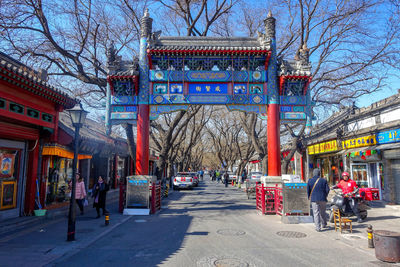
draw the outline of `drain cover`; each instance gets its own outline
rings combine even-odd
[[[279,237],[280,236],[288,238],[303,238],[307,236],[305,233],[298,232],[294,231],[280,231],[276,233]]]
[[[245,232],[241,230],[229,229],[219,229],[221,230],[217,230],[217,233],[222,235],[229,236],[237,236],[244,235],[245,233]]]
[[[235,258],[226,258],[224,259],[219,259],[215,261],[214,262],[214,266],[219,267],[248,267],[249,265],[249,264],[245,262]]]

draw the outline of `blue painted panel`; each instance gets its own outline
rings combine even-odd
[[[137,113],[133,112],[118,112],[116,113],[112,112],[111,115],[111,119],[126,120],[132,120],[132,119],[136,120],[137,118]]]
[[[137,112],[137,106],[126,106],[125,110],[128,112]]]
[[[219,95],[192,95],[187,97],[189,102],[192,104],[224,104],[229,103],[230,98],[229,96]]]
[[[229,71],[189,71],[185,73],[186,75],[186,79],[187,81],[198,82],[229,82],[231,79],[231,75]]]
[[[305,113],[299,112],[287,112],[283,113],[280,113],[280,117],[281,119],[292,120],[305,120],[306,118],[306,117]]]
[[[233,93],[236,94],[247,94],[247,84],[234,84],[233,89]]]
[[[249,89],[249,93],[252,94],[263,94],[263,84],[250,84],[249,87],[250,87]]]
[[[239,110],[237,111],[249,112],[253,113],[262,114],[267,112],[266,110],[266,106],[264,105],[260,106],[250,105],[226,105],[229,111]]]
[[[124,112],[125,111],[124,106],[113,106],[111,110],[113,111],[111,112]]]
[[[149,73],[149,77],[150,81],[167,81],[168,73],[168,71],[158,70],[150,70]]]
[[[189,94],[200,94],[204,95],[213,94],[211,95],[220,94],[228,94],[228,85],[226,84],[189,84]]]
[[[265,95],[252,95],[248,96],[250,97],[250,104],[261,105],[267,104],[267,98],[269,98]]]
[[[250,71],[249,80],[251,82],[267,82],[267,72],[265,71]]]
[[[114,105],[134,105],[136,104],[135,97],[129,96],[112,96],[111,99],[111,104]]]
[[[306,105],[306,97],[304,96],[280,96],[280,104],[283,105]]]
[[[259,83],[267,82],[267,71],[183,71],[149,70],[149,77],[150,81],[155,82],[184,82],[182,81],[189,82],[261,82]]]
[[[307,185],[307,183],[284,183],[284,186],[287,187],[306,187]]]
[[[179,83],[174,83],[169,85],[169,90],[170,94],[183,94],[183,84],[181,83],[177,84]]]
[[[280,106],[280,111],[283,112],[291,112],[292,111],[292,107],[290,106]]]
[[[167,94],[168,92],[168,84],[164,83],[160,84],[154,84],[153,87],[153,93],[154,95],[159,94]]]
[[[293,106],[293,111],[296,112],[305,112],[305,107],[303,106]]]

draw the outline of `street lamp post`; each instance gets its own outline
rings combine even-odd
[[[77,167],[79,144],[79,131],[84,123],[86,116],[88,112],[83,109],[80,103],[78,103],[71,109],[66,110],[69,112],[73,126],[75,127],[74,151],[72,178],[71,183],[72,183],[70,205],[69,209],[68,222],[67,241],[75,241],[75,226],[76,218],[75,201],[76,181]]]

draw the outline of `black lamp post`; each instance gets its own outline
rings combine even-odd
[[[66,110],[69,112],[73,126],[75,127],[74,151],[72,178],[71,183],[72,183],[70,204],[69,211],[68,220],[68,224],[67,241],[75,241],[75,226],[76,218],[75,201],[76,181],[77,167],[79,144],[79,131],[84,123],[86,116],[88,112],[83,109],[80,103],[78,103],[71,109]]]

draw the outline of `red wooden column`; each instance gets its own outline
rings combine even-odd
[[[267,139],[268,145],[267,143],[268,155],[268,176],[281,176],[281,167],[280,144],[280,132],[279,109],[279,104],[269,104],[267,108],[268,121],[267,128]]]
[[[137,138],[136,161],[136,175],[149,175],[149,130],[150,124],[149,113],[150,109],[149,105],[145,104],[139,104],[138,107],[137,131]]]
[[[37,144],[34,150],[29,152],[28,156],[27,169],[26,183],[25,206],[25,213],[28,214],[32,214],[35,207],[36,182],[36,181],[38,170],[38,168],[39,146]],[[35,141],[29,141],[29,147],[34,147],[35,145]]]

